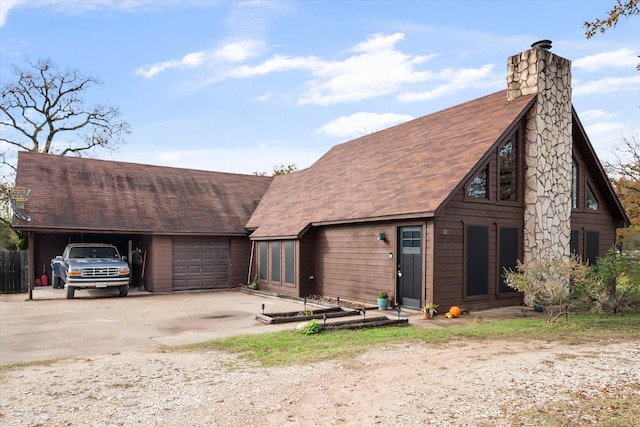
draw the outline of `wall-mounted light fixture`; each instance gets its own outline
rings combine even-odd
[[[445,236],[448,235],[448,229],[443,229],[442,234],[443,235]]]
[[[391,252],[389,252],[389,258],[392,259],[393,257],[393,253]]]
[[[386,241],[387,237],[385,232],[382,230],[378,233],[377,238],[377,240],[380,241]]]

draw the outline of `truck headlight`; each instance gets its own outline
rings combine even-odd
[[[130,273],[130,269],[127,267],[120,267],[119,272],[120,275],[129,275]]]
[[[70,268],[68,272],[68,276],[73,277],[81,277],[82,275],[82,269],[76,268]]]

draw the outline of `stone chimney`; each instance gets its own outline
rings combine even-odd
[[[507,69],[508,101],[514,100],[523,95],[536,94],[536,102],[527,115],[526,135],[524,135],[525,177],[524,201],[525,205],[524,222],[524,263],[557,258],[565,259],[570,255],[571,217],[572,145],[572,117],[570,61],[555,55],[549,51],[552,41],[544,40],[533,44],[531,49],[509,58]]]

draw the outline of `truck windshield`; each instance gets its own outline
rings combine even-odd
[[[83,248],[72,248],[69,254],[69,258],[119,258],[119,255],[117,251],[114,247],[87,247]]]

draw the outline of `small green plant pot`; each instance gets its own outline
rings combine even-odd
[[[388,306],[388,302],[389,302],[388,298],[382,299],[378,298],[377,301],[378,309],[381,310],[387,310]]]

